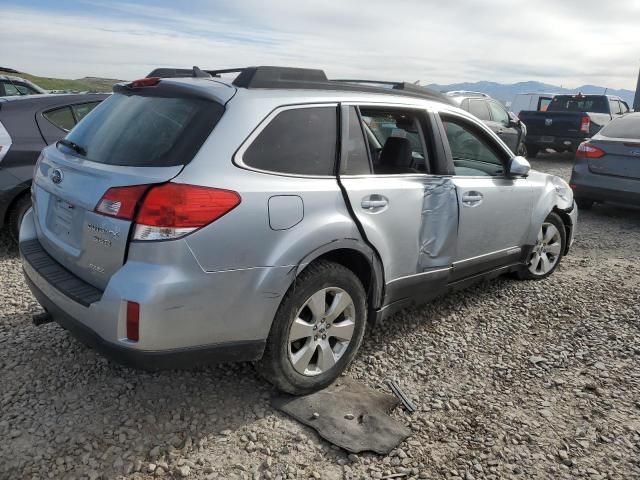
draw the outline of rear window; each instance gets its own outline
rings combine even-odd
[[[74,126],[76,122],[75,121],[70,107],[63,107],[43,113],[43,116],[50,122],[57,127],[63,130],[67,131],[71,130]]]
[[[611,138],[615,138],[632,139],[636,140],[640,139],[640,115],[631,115],[623,117],[615,119],[602,129],[600,133],[602,135]]]
[[[558,95],[553,98],[548,106],[547,111],[559,111],[580,112],[609,113],[607,98],[602,96],[589,96]]]
[[[224,113],[224,107],[216,102],[197,98],[183,98],[113,94],[92,111],[66,138],[74,142],[86,151],[86,158],[92,161],[111,165],[153,167],[183,165],[190,162]]]
[[[328,176],[334,174],[336,158],[337,128],[337,107],[310,107],[289,109],[278,114],[259,134],[243,155],[243,162],[248,166],[258,169],[267,171],[299,175]]]

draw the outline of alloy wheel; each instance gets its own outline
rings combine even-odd
[[[538,234],[536,243],[533,249],[529,265],[529,271],[536,276],[541,276],[546,274],[553,269],[560,259],[562,247],[562,238],[559,230],[553,223],[544,222]]]
[[[293,367],[297,372],[306,376],[314,376],[322,374],[332,368],[345,353],[352,339],[355,328],[355,305],[350,295],[343,289],[336,287],[330,287],[318,291],[309,297],[297,313],[289,331],[288,342],[288,349],[289,359]]]

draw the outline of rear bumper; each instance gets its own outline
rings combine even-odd
[[[290,282],[290,268],[270,267],[218,272],[204,272],[182,242],[160,242],[152,249],[132,246],[126,263],[110,279],[104,292],[96,289],[65,269],[41,249],[35,257],[25,247],[33,248],[36,237],[33,215],[30,210],[23,221],[20,236],[21,253],[25,276],[33,294],[54,320],[80,339],[119,363],[149,369],[178,368],[215,361],[248,361],[260,358],[276,311]],[[137,343],[126,338],[126,301],[140,303],[140,338]],[[149,259],[144,258],[142,250],[149,252]]]
[[[640,205],[640,180],[606,175],[594,174],[589,170],[587,162],[578,159],[574,166],[570,182],[570,184],[576,198],[592,200],[598,202],[604,202],[608,201],[613,202],[632,205]]]
[[[540,147],[542,149],[547,148],[551,148],[555,150],[568,150],[575,151],[581,143],[585,141],[588,138],[565,136],[549,136],[528,134],[526,138],[526,144]]]
[[[85,344],[111,359],[125,366],[153,371],[159,370],[189,368],[194,366],[212,363],[221,362],[251,361],[260,358],[264,350],[265,344],[263,340],[231,342],[215,345],[159,351],[148,351],[138,350],[107,341],[86,325],[71,316],[61,308],[39,289],[29,276],[25,274],[27,283],[36,299],[40,304],[52,317],[56,322]]]

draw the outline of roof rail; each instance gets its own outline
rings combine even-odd
[[[165,68],[154,69],[147,77],[173,78],[188,77],[203,77],[209,75],[215,77],[228,73],[239,73],[233,81],[233,85],[240,88],[289,89],[296,89],[348,91],[391,94],[423,98],[454,105],[451,99],[446,95],[428,88],[405,82],[395,82],[372,80],[328,79],[323,70],[317,69],[270,66],[264,66],[210,70],[201,70],[195,66],[191,69]]]
[[[490,95],[487,94],[482,92],[472,91],[460,90],[456,90],[454,91],[450,91],[446,92],[446,95],[451,96],[474,96],[479,97],[490,98]]]

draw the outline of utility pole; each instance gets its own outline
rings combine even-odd
[[[640,111],[640,72],[639,70],[637,85],[635,94],[634,105],[633,104],[634,111]]]

